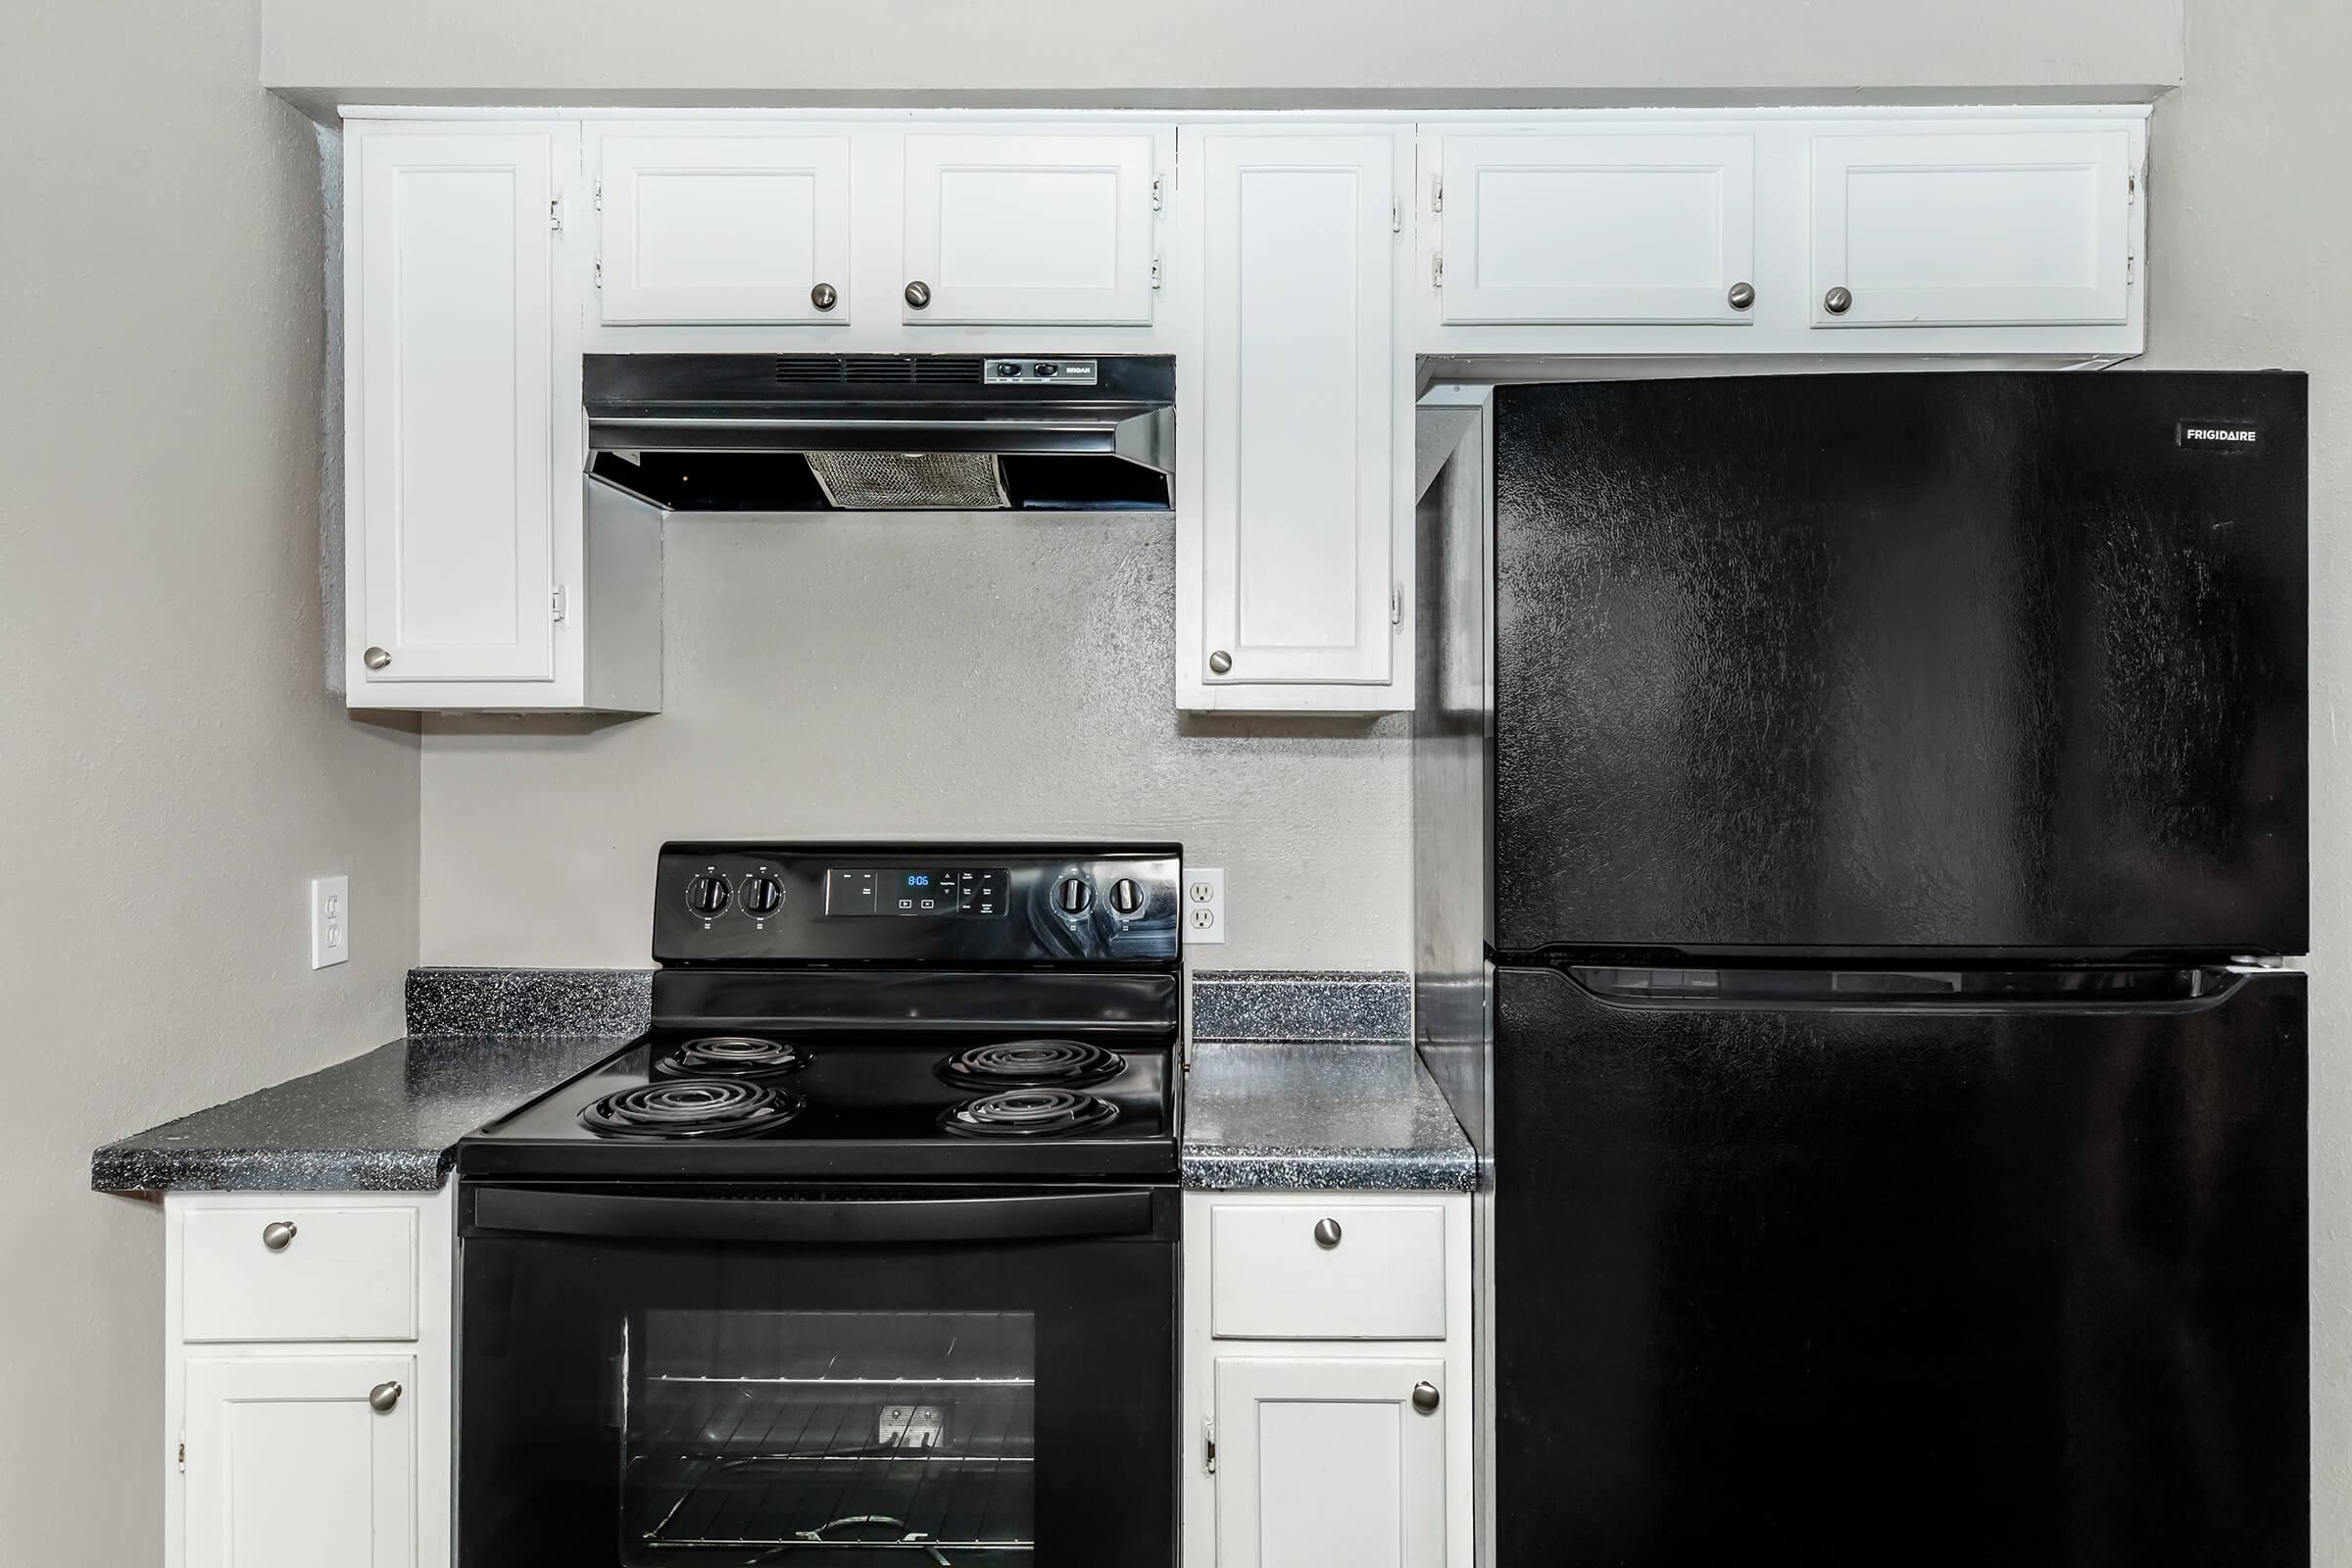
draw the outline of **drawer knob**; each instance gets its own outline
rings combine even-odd
[[[1754,288],[1749,282],[1742,281],[1733,284],[1728,292],[1727,299],[1732,309],[1743,312],[1749,310],[1753,305],[1756,297]]]
[[[1851,292],[1842,285],[1829,289],[1824,299],[1824,308],[1830,315],[1840,316],[1850,310],[1853,298]]]
[[[1335,1249],[1340,1243],[1344,1234],[1341,1226],[1334,1218],[1326,1217],[1317,1222],[1313,1231],[1314,1239],[1318,1246],[1326,1250]]]
[[[831,312],[838,302],[838,292],[832,284],[819,282],[812,287],[810,292],[811,306],[819,312]]]
[[[921,280],[907,282],[904,291],[904,296],[908,307],[919,310],[926,308],[931,301],[932,293],[930,286]]]
[[[387,1381],[373,1387],[367,1397],[371,1409],[379,1413],[389,1412],[396,1406],[403,1393],[402,1385],[396,1381]]]
[[[1422,1381],[1414,1386],[1410,1396],[1413,1406],[1419,1413],[1428,1414],[1437,1410],[1441,1402],[1440,1390],[1430,1382]]]
[[[298,1233],[295,1223],[280,1220],[269,1223],[263,1228],[262,1241],[266,1249],[274,1252],[285,1250]]]

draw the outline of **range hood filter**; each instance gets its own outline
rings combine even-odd
[[[1004,510],[1010,505],[999,458],[988,453],[936,453],[808,452],[804,457],[831,505],[845,511]]]

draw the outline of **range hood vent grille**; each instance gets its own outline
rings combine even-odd
[[[882,356],[786,355],[774,357],[774,378],[779,385],[976,385],[982,382],[982,361],[975,357],[925,355]]]

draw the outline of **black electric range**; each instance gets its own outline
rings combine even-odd
[[[543,1562],[699,1567],[902,1558],[975,1568],[1175,1562],[1180,855],[1176,847],[672,844],[662,852],[656,890],[652,1029],[622,1053],[459,1145],[458,1568]]]
[[[1179,852],[1173,848],[679,845],[664,848],[657,894],[652,1029],[638,1044],[460,1144],[460,1175],[614,1180],[887,1179],[1171,1177],[1176,1173],[1179,1103]]]

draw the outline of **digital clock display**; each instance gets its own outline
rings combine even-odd
[[[826,880],[826,912],[827,916],[883,917],[1000,917],[1005,913],[1004,891],[1008,875],[1003,868],[972,868],[947,869],[829,868]]]

